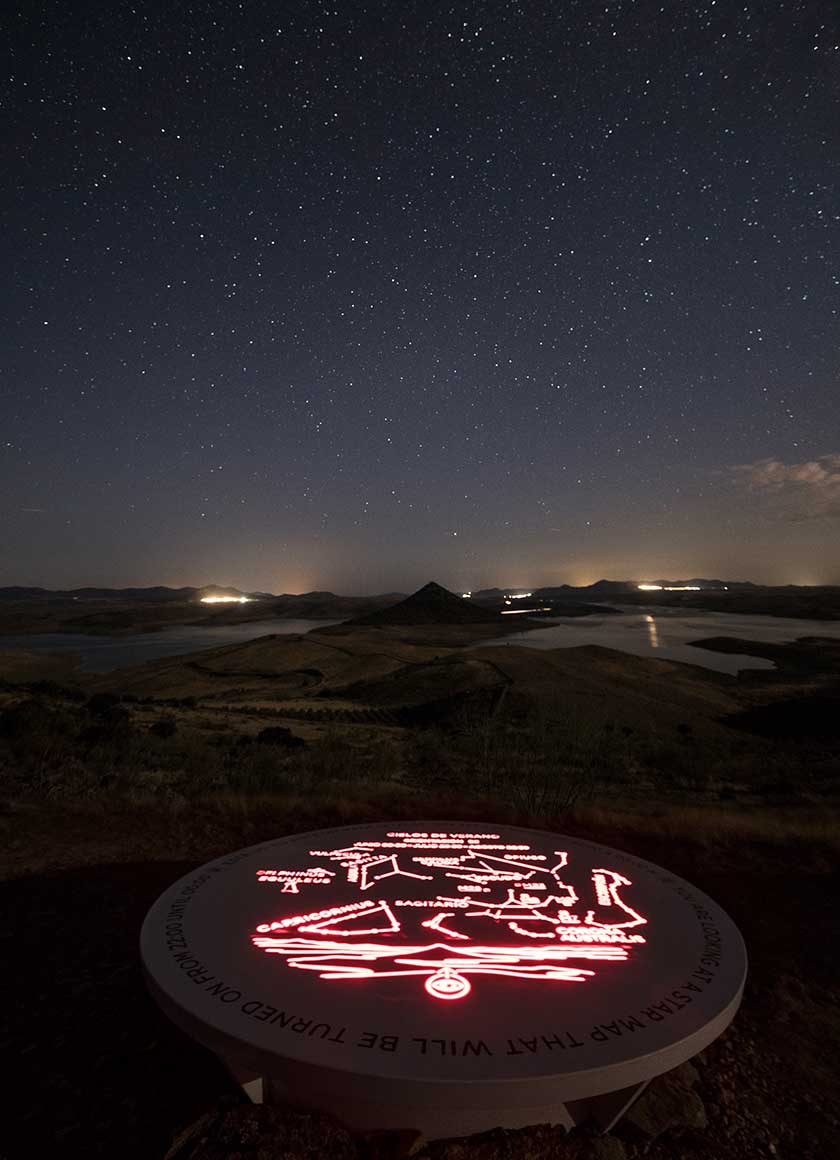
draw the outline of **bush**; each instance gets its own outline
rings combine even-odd
[[[256,736],[256,742],[263,745],[276,746],[287,748],[302,748],[306,745],[302,738],[295,735],[287,728],[280,726],[273,726],[262,729]]]
[[[357,758],[357,754],[347,742],[339,730],[330,727],[321,736],[307,748],[306,761],[306,772],[318,781],[329,780],[349,780],[361,772]]]
[[[12,741],[19,741],[30,738],[34,741],[40,737],[50,736],[59,730],[58,715],[35,699],[27,699],[10,705],[0,713],[0,736]]]
[[[224,762],[224,787],[231,791],[244,794],[274,793],[287,789],[289,784],[294,778],[297,759],[281,757],[275,746],[243,746],[236,744],[226,751]]]
[[[11,704],[0,715],[0,766],[4,767],[3,777],[9,791],[32,790],[51,792],[56,779],[61,779],[72,761],[75,736],[74,721],[65,711],[49,709],[38,700],[30,699]]]
[[[149,728],[149,733],[154,736],[163,739],[170,739],[176,735],[178,726],[175,718],[167,716],[154,721]]]
[[[88,700],[85,707],[90,714],[94,716],[103,716],[120,704],[120,697],[112,693],[103,692],[92,695]]]
[[[452,770],[452,778],[480,793],[495,797],[519,810],[545,817],[562,818],[595,791],[625,779],[634,769],[632,730],[620,729],[613,724],[578,714],[561,705],[532,710],[519,704],[503,714],[477,709],[464,712],[448,742],[449,755],[442,758]],[[415,752],[429,763],[440,766],[441,760],[434,751],[441,745],[438,737],[433,745],[420,744]]]
[[[119,704],[115,704],[108,708],[104,708],[96,713],[95,720],[81,735],[82,740],[90,747],[105,743],[112,745],[127,742],[133,735],[132,719],[130,712]]]
[[[30,683],[26,686],[31,693],[46,696],[75,701],[86,701],[86,695],[83,691],[77,688],[63,685],[50,679],[42,679]]]

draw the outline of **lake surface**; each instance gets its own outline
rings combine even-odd
[[[803,636],[828,636],[840,639],[840,621],[818,621],[696,611],[689,614],[667,608],[626,606],[619,615],[576,618],[551,618],[542,629],[518,633],[471,647],[485,647],[490,644],[514,644],[540,649],[596,644],[637,655],[687,663],[734,675],[740,669],[773,669],[772,661],[747,655],[717,653],[691,646],[690,641],[716,636],[730,636],[771,643],[785,643]],[[183,626],[132,636],[96,636],[61,633],[30,635],[0,636],[0,648],[20,648],[35,652],[78,652],[82,671],[97,673],[228,644],[241,643],[263,635],[303,633],[341,621],[335,620],[292,620],[274,619],[219,627]]]
[[[682,662],[732,674],[741,669],[773,669],[773,661],[747,655],[718,653],[694,647],[689,642],[710,637],[725,636],[777,644],[789,642],[804,636],[823,636],[840,638],[840,621],[823,621],[698,611],[687,614],[683,611],[656,607],[640,609],[636,606],[624,606],[620,615],[573,618],[551,618],[551,627],[516,634],[486,642],[474,647],[485,647],[491,644],[516,644],[538,649],[549,649],[594,644],[650,658]]]
[[[225,645],[246,642],[262,635],[305,633],[312,629],[341,622],[336,620],[286,620],[278,619],[212,627],[182,626],[131,636],[97,636],[63,633],[28,635],[0,636],[0,648],[21,648],[33,652],[71,652],[80,654],[82,671],[101,674],[123,667]]]

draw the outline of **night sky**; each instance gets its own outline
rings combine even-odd
[[[0,441],[0,584],[103,585],[227,583],[277,592],[410,590],[432,577],[456,589],[630,578],[717,576],[778,583],[840,583],[840,8],[835,3],[669,2],[438,3],[428,0],[369,3],[32,3],[9,19],[3,88],[4,232]]]

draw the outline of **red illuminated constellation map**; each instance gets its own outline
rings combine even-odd
[[[258,870],[257,880],[276,892],[301,894],[340,883],[353,900],[334,906],[316,904],[293,912],[259,925],[252,942],[263,951],[282,956],[290,968],[317,971],[324,980],[421,977],[428,995],[444,1000],[462,1000],[473,988],[468,976],[487,975],[556,982],[582,982],[595,974],[592,964],[626,961],[631,948],[647,941],[637,930],[648,922],[621,895],[631,880],[608,868],[576,868],[579,891],[562,879],[569,865],[567,852],[538,853],[528,844],[503,843],[497,834],[390,832],[381,840],[358,840],[348,847],[310,851],[306,866]]]

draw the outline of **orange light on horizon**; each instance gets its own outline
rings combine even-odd
[[[637,585],[637,589],[641,591],[700,591],[703,589],[698,585],[680,585],[666,586],[655,584],[642,583]]]

